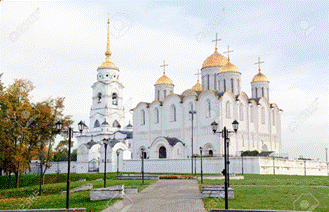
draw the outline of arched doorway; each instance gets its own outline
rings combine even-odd
[[[166,148],[163,146],[162,145],[159,149],[159,158],[166,158]]]
[[[209,150],[209,156],[213,156],[213,150]]]

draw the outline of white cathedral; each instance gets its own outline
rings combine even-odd
[[[104,161],[104,149],[103,138],[110,140],[107,150],[107,157],[114,171],[117,159],[140,159],[142,147],[146,152],[144,157],[151,159],[181,159],[190,158],[192,153],[192,132],[193,134],[193,153],[197,155],[201,146],[204,150],[204,154],[211,156],[223,156],[223,139],[212,132],[211,123],[216,120],[219,129],[226,127],[231,130],[233,120],[239,121],[239,131],[230,137],[230,155],[236,156],[240,155],[241,151],[254,150],[261,152],[273,152],[277,154],[281,154],[281,111],[277,105],[269,102],[269,80],[261,71],[260,66],[262,62],[258,61],[258,72],[251,81],[251,97],[241,90],[241,71],[231,63],[229,56],[230,50],[227,51],[228,57],[221,55],[217,50],[217,37],[215,51],[202,64],[201,73],[202,79],[200,84],[198,76],[197,82],[193,87],[184,91],[180,94],[174,93],[174,83],[166,74],[165,70],[166,64],[162,64],[163,74],[156,82],[154,86],[154,102],[140,102],[133,110],[133,131],[130,122],[126,127],[125,118],[125,109],[123,105],[123,86],[120,81],[120,70],[112,61],[110,48],[109,27],[110,21],[108,21],[106,61],[97,70],[97,81],[92,85],[93,93],[89,128],[78,137],[78,149],[77,170],[81,173],[103,168],[98,165]],[[190,111],[194,111],[193,118]]]

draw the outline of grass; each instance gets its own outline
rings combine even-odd
[[[231,180],[230,183],[235,192],[235,198],[229,201],[229,208],[234,209],[249,209],[284,210],[295,210],[304,211],[314,205],[316,208],[312,211],[329,211],[329,178],[324,176],[315,177],[313,176],[297,176],[275,175],[253,175],[245,175],[245,180]],[[216,198],[205,198],[203,201],[207,209],[212,208],[224,208],[224,200]],[[224,184],[224,180],[204,180],[204,184]],[[311,204],[307,208],[305,203]],[[320,186],[326,186],[324,187],[311,187],[314,186]],[[247,186],[233,186],[235,185],[245,185]],[[253,185],[255,186],[249,187],[247,185]],[[272,187],[263,186],[268,185]]]
[[[263,175],[249,174],[245,174],[243,180],[230,180],[230,184],[233,185],[296,185],[311,186],[318,185],[329,186],[329,177],[323,176],[305,176],[277,175]],[[204,184],[224,184],[224,180],[208,180],[204,179]]]
[[[42,195],[38,197],[39,185],[20,187],[22,188],[12,189],[0,190],[0,210],[19,209],[58,208],[65,208],[66,200],[66,194],[60,194],[60,192],[66,190],[66,181],[61,183],[49,183],[42,186]],[[82,191],[70,194],[70,208],[76,208],[80,207],[95,211],[100,211],[111,205],[119,199],[104,200],[102,201],[90,201],[89,196],[91,191]],[[133,186],[138,188],[138,191],[140,191],[157,180],[145,180],[144,186],[142,184],[142,180],[115,180],[115,173],[107,173],[107,186],[118,185]],[[103,181],[90,181],[90,179],[94,179],[101,178],[99,174],[90,174],[91,176],[84,175],[84,177],[76,176],[75,180],[83,178],[88,179],[87,181],[77,182],[71,182],[71,188],[75,188],[85,184],[93,184],[95,189],[103,187]]]

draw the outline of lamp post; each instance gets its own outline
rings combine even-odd
[[[244,157],[243,153],[245,152],[241,151],[241,155],[242,169],[242,175],[244,175],[244,162],[243,155]]]
[[[196,114],[196,110],[195,112],[192,108],[189,112],[190,115],[191,113],[191,172],[193,175],[193,130],[194,124],[193,126],[194,122],[194,114]]]
[[[201,173],[201,183],[203,183],[203,172],[202,159],[202,150],[203,150],[201,146],[200,148],[200,159]]]
[[[106,178],[107,170],[106,172],[107,157],[107,146],[109,141],[107,141],[109,140],[104,138],[103,141],[105,150],[105,154],[104,167],[104,188],[106,188]]]
[[[119,150],[116,151],[117,159],[117,177],[119,173],[119,154],[120,154]]]
[[[144,183],[144,153],[145,149],[143,148],[141,148],[141,157],[142,161],[141,159],[142,163],[141,169],[142,179],[142,186]]]
[[[86,126],[84,122],[80,121],[78,124],[78,127],[79,131],[74,131],[72,127],[68,127],[68,130],[62,130],[63,124],[64,123],[60,120],[56,122],[56,129],[60,132],[68,133],[69,140],[68,143],[68,167],[67,182],[66,201],[66,209],[69,209],[70,203],[70,169],[71,151],[71,139],[74,133],[82,133],[83,130],[85,126]]]
[[[224,129],[222,131],[218,132],[217,133],[218,123],[214,121],[211,125],[214,134],[219,133],[217,134],[222,134],[222,136],[224,139],[224,149],[225,167],[225,205],[225,209],[228,209],[228,191],[229,173],[229,168],[228,170],[229,161],[227,155],[228,157],[229,152],[227,152],[228,142],[228,137],[229,133],[235,133],[237,132],[239,123],[235,120],[232,124],[234,131],[229,131],[225,126]]]

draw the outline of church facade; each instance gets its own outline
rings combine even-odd
[[[227,58],[218,52],[216,43],[215,52],[203,62],[201,72],[201,84],[198,77],[197,83],[191,88],[179,93],[174,93],[174,83],[165,73],[166,63],[162,66],[164,70],[163,75],[156,82],[154,86],[154,102],[139,102],[133,112],[134,137],[132,148],[132,159],[139,159],[142,147],[146,152],[145,157],[152,159],[164,158],[173,159],[191,158],[192,153],[198,155],[201,146],[205,155],[221,156],[224,154],[223,139],[213,132],[211,128],[211,122],[216,121],[220,130],[225,126],[232,131],[232,122],[236,119],[239,123],[238,133],[230,135],[229,150],[231,155],[235,156],[240,155],[241,151],[254,150],[261,152],[273,152],[277,154],[281,154],[281,110],[276,104],[269,101],[269,80],[261,71],[260,65],[262,61],[258,61],[258,72],[251,81],[251,97],[241,90],[241,71],[231,63],[229,56],[229,47]]]

